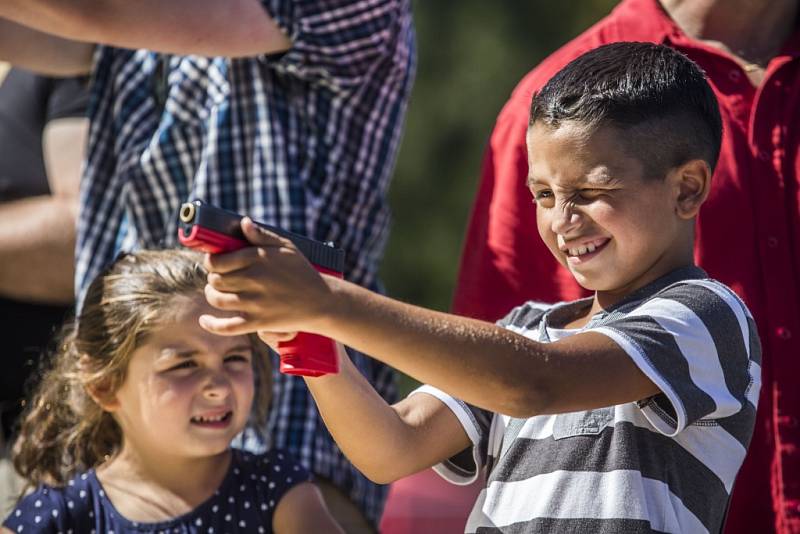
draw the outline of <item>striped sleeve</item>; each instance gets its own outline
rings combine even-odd
[[[709,280],[691,280],[670,286],[625,315],[592,329],[613,339],[660,389],[663,393],[640,403],[643,413],[658,431],[668,436],[674,436],[698,421],[730,421],[745,413],[754,414],[760,387],[760,347],[753,320],[747,309],[731,290],[719,283]]]
[[[475,481],[484,466],[488,453],[489,436],[492,419],[491,412],[469,405],[430,385],[423,385],[410,393],[409,396],[424,393],[435,397],[451,410],[458,419],[472,443],[471,451],[465,451],[433,467],[438,474],[453,484],[462,485],[467,485]],[[468,456],[467,452],[471,452],[471,457]]]
[[[265,9],[292,41],[291,49],[273,62],[275,68],[307,80],[324,84],[334,90],[344,90],[361,85],[372,70],[376,62],[387,58],[398,40],[411,35],[406,31],[410,26],[410,20],[407,16],[406,0],[328,0],[323,2],[312,0],[297,1],[277,0],[262,0]]]

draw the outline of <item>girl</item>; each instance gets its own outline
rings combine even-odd
[[[202,292],[207,280],[199,254],[189,251],[145,251],[123,257],[90,285],[81,315],[64,337],[51,366],[28,407],[14,451],[14,467],[36,490],[21,500],[4,523],[4,532],[167,532],[196,533],[253,532],[342,532],[327,512],[318,490],[309,482],[310,474],[285,453],[273,451],[257,456],[230,447],[231,440],[245,427],[256,397],[254,420],[263,422],[270,395],[268,359],[261,344],[251,336],[222,337],[207,333],[198,324],[198,317],[210,310]]]

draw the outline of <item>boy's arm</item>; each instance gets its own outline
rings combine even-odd
[[[242,226],[247,238],[257,246],[224,255],[208,256],[205,263],[210,272],[206,295],[210,303],[217,308],[241,312],[239,316],[225,319],[206,316],[201,317],[201,324],[214,333],[233,335],[259,330],[276,331],[304,331],[326,335],[476,406],[515,417],[574,411],[624,403],[646,398],[660,391],[636,365],[622,348],[603,334],[588,332],[548,344],[539,343],[492,324],[424,309],[389,299],[350,283],[329,277],[321,278],[289,242],[256,227],[246,218]]]
[[[376,483],[389,483],[444,461],[470,446],[471,442],[454,413],[439,400],[428,394],[414,394],[390,407],[355,367],[340,345],[340,372],[316,378],[306,378],[306,383],[333,438],[348,458],[359,470]]]

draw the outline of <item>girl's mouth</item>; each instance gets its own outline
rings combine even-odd
[[[216,415],[207,415],[193,416],[190,420],[192,424],[206,428],[226,428],[232,419],[232,411],[228,411],[226,412],[222,412]]]

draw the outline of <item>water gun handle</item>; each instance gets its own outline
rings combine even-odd
[[[179,220],[178,239],[184,246],[214,254],[234,251],[251,245],[241,232],[240,223],[242,216],[198,201],[183,204],[180,211]],[[293,340],[277,344],[280,357],[280,371],[285,374],[315,377],[339,372],[338,355],[335,342],[327,337],[309,333],[299,332]],[[261,226],[293,241],[306,256],[318,272],[342,278],[343,253],[337,249],[333,249],[328,245],[257,222]],[[319,265],[312,260],[316,257],[333,265],[329,266]]]

